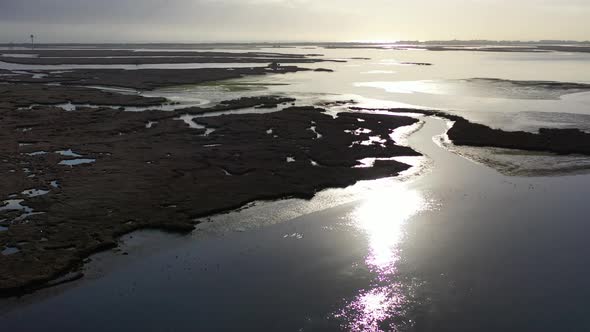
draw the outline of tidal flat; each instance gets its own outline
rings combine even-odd
[[[590,328],[582,306],[588,269],[577,263],[587,250],[584,238],[588,176],[590,77],[584,76],[590,60],[582,51],[574,57],[552,52],[451,52],[305,46],[278,53],[270,47],[210,49],[200,56],[219,60],[219,68],[200,68],[194,50],[47,50],[4,50],[0,53],[38,55],[34,57],[12,57],[24,68],[12,69],[6,64],[0,75],[1,160],[0,254],[1,323],[7,328],[31,331],[97,329],[103,312],[114,318],[108,329],[123,331],[140,326],[145,331],[201,329],[363,331],[494,331],[511,328],[548,330],[559,327]],[[143,57],[142,64],[157,68],[88,68],[84,66],[108,66],[109,58]],[[232,67],[224,58],[246,57],[289,63],[278,70],[259,64]],[[158,319],[163,303],[170,309],[169,320]],[[175,56],[189,68],[171,68]],[[513,172],[527,176],[506,174],[507,159]],[[568,279],[569,286],[554,281]],[[567,290],[577,288],[579,297]]]

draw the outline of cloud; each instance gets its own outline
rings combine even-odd
[[[492,0],[363,0],[212,0],[0,0],[0,38],[18,39],[23,30],[39,31],[46,35],[48,40],[65,41],[64,39],[113,41],[154,39],[176,41],[227,40],[324,40],[389,39],[438,39],[453,38],[524,39],[546,38],[559,39],[587,39],[588,26],[586,17],[590,14],[590,2],[586,0]]]

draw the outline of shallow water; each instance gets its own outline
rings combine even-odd
[[[49,193],[49,191],[40,189],[30,189],[22,192],[21,194],[30,198],[35,197],[41,196],[45,195]]]
[[[26,205],[25,200],[21,199],[9,199],[1,202],[0,212],[10,212],[8,213],[20,212],[20,216],[19,216],[12,220],[12,222],[21,222],[26,221],[28,217],[38,214],[43,212],[36,212],[30,207]],[[26,195],[26,192],[24,192],[23,195]]]
[[[217,83],[151,91],[150,96],[185,98],[199,98],[214,103],[227,99],[228,92],[237,97],[270,94],[283,94],[297,97],[301,103],[354,99],[368,106],[379,107],[405,107],[434,108],[457,112],[473,121],[484,123],[493,127],[520,130],[535,131],[542,127],[580,127],[590,130],[590,91],[549,89],[536,86],[525,86],[513,84],[509,80],[530,81],[549,81],[579,83],[590,83],[590,54],[546,53],[541,54],[521,53],[445,52],[379,50],[350,50],[322,49],[319,53],[323,53],[326,59],[347,58],[347,63],[335,63],[331,62],[302,65],[311,68],[323,67],[333,69],[335,73],[308,72],[247,78]],[[432,63],[432,67],[403,64],[409,62]],[[309,53],[308,49],[295,48],[288,51],[294,53]],[[551,114],[560,113],[558,122]],[[514,116],[526,113],[526,119]],[[368,58],[371,60],[360,60],[351,58]],[[261,49],[270,52],[274,49]]]
[[[0,253],[5,256],[12,255],[18,253],[20,250],[18,248],[12,247],[5,247]]]
[[[68,150],[55,151],[55,153],[63,156],[70,157],[81,157],[83,156],[72,151],[72,149],[68,149]]]
[[[72,166],[70,167],[86,164],[91,164],[97,161],[94,159],[90,159],[80,158],[82,159],[78,159],[62,160],[63,161],[59,162],[59,165]]]
[[[228,95],[238,97],[274,94],[297,97],[297,105],[322,104],[326,102],[353,100],[363,107],[416,108],[440,109],[455,113],[472,121],[507,130],[520,130],[535,132],[540,128],[577,128],[590,132],[590,93],[574,89],[549,89],[542,86],[515,84],[510,80],[525,81],[546,81],[584,83],[590,82],[590,54],[549,53],[540,54],[520,53],[444,52],[376,50],[340,50],[322,49],[325,59],[346,58],[347,63],[324,63],[305,66],[310,67],[319,66],[334,69],[334,73],[302,72],[286,75],[272,75],[260,77],[252,77],[209,84],[151,91],[150,96],[164,97],[174,95],[178,98],[198,98],[208,100],[208,106],[227,99]],[[489,150],[478,149],[472,159],[484,162],[504,172],[518,174],[544,174],[565,172],[570,173],[589,168],[585,160],[541,155],[536,160],[547,166],[540,168],[531,162],[523,162],[521,167],[505,167],[506,162]],[[432,63],[432,66],[419,66],[403,64],[410,62]],[[344,107],[331,107],[330,115],[348,109]],[[309,53],[306,49],[295,48],[288,51],[296,53]],[[351,58],[368,58],[371,60],[360,60]]]
[[[40,55],[36,54],[22,54],[14,53],[11,53],[7,54],[1,54],[1,56],[6,57],[24,58],[36,58]]]

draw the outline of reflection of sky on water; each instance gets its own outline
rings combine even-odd
[[[356,83],[355,86],[362,87],[379,88],[391,93],[407,94],[416,93],[439,94],[448,94],[443,91],[444,85],[441,84],[434,81],[402,81],[390,82],[384,81],[382,82],[378,81],[376,82],[364,82]]]
[[[563,95],[588,91],[590,88],[585,90],[581,87],[577,89],[553,88],[540,85],[537,83],[526,84],[521,82],[513,82],[508,80],[504,80],[481,78],[472,78],[474,79],[451,80],[387,81],[379,81],[359,82],[354,85],[358,87],[366,87],[382,89],[390,93],[401,94],[411,94],[416,93],[440,95],[452,95],[463,98],[469,97],[517,99],[558,100]]]
[[[464,52],[406,52],[402,51],[321,49],[326,59],[347,58],[345,63],[304,64],[304,68],[324,67],[336,70],[332,73],[302,72],[285,75],[269,75],[245,78],[214,83],[169,88],[141,93],[146,96],[167,98],[171,101],[180,103],[179,107],[212,105],[231,96],[233,98],[271,94],[287,95],[297,97],[299,105],[351,98],[361,102],[365,100],[380,100],[383,107],[423,107],[464,112],[469,120],[509,130],[535,130],[541,127],[570,127],[578,125],[590,128],[590,121],[577,117],[562,121],[552,116],[548,118],[540,113],[587,114],[590,103],[590,93],[573,90],[558,90],[512,83],[508,80],[533,81],[589,82],[588,69],[590,56],[582,54],[572,58],[559,53],[553,54],[507,54]],[[411,62],[432,63],[432,66],[403,65]],[[306,49],[294,48],[288,52],[297,53],[309,53]],[[518,116],[522,112],[529,112],[525,120]],[[350,59],[354,57],[371,59],[371,61]],[[159,68],[168,68],[168,65],[152,65]],[[259,51],[275,51],[271,48]]]

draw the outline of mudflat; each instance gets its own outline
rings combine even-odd
[[[63,85],[88,86],[109,86],[130,88],[144,90],[151,90],[157,88],[177,85],[196,84],[245,77],[243,76],[292,73],[302,71],[310,71],[310,69],[293,66],[282,66],[277,69],[265,67],[231,68],[167,69],[142,69],[134,70],[112,69],[81,69],[65,71],[39,71],[21,72],[14,76],[0,76],[0,82],[11,83],[39,83],[46,84],[51,83]]]
[[[45,286],[57,277],[78,269],[86,257],[95,252],[116,246],[118,236],[140,229],[151,228],[181,232],[192,231],[197,217],[237,208],[249,202],[287,197],[310,198],[319,190],[329,187],[345,187],[358,181],[396,175],[410,166],[391,160],[380,160],[372,167],[359,167],[361,159],[419,155],[409,148],[396,145],[389,134],[397,128],[414,124],[417,119],[374,114],[344,113],[335,118],[314,107],[293,107],[267,114],[237,114],[195,119],[193,128],[179,118],[183,115],[251,107],[271,107],[292,102],[290,98],[260,97],[228,101],[209,109],[194,108],[169,112],[160,111],[126,112],[113,108],[79,108],[71,113],[53,106],[39,106],[25,110],[16,109],[18,97],[12,105],[5,104],[0,114],[0,152],[2,156],[0,196],[7,198],[0,208],[0,247],[7,251],[0,258],[0,296],[16,295]],[[104,97],[104,92],[94,89],[95,96],[76,96],[90,93],[89,89],[72,89],[68,99],[94,101]],[[126,103],[150,103],[159,101],[132,96]],[[36,102],[60,102],[57,97],[41,97]],[[62,88],[49,86],[49,90]]]
[[[150,51],[110,50],[41,50],[5,50],[0,53],[0,61],[10,63],[28,65],[89,65],[93,64],[99,65],[125,64],[130,65],[153,64],[211,63],[269,63],[273,62],[284,63],[312,63],[334,61],[301,54],[268,53],[264,52],[228,52]]]
[[[408,109],[392,108],[387,109],[377,108],[367,108],[353,107],[350,109],[357,110],[388,111],[398,113],[418,113],[430,116],[435,116],[447,119],[453,122],[453,124],[447,133],[449,140],[454,144],[460,146],[504,148],[508,149],[549,152],[564,155],[573,154],[590,155],[590,133],[585,132],[578,129],[568,129],[540,128],[538,132],[534,133],[521,131],[508,131],[500,129],[495,129],[485,125],[471,122],[463,117],[437,110]]]

